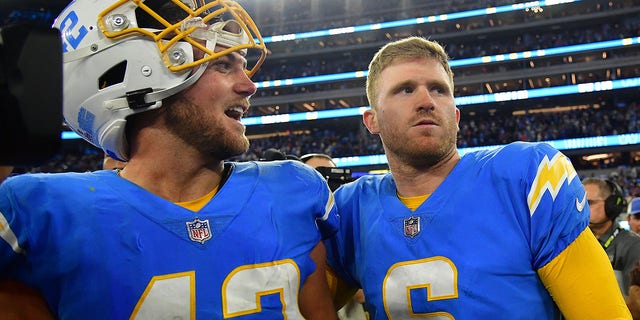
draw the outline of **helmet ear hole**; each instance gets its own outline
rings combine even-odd
[[[242,32],[242,29],[240,25],[237,21],[233,20],[228,20],[222,29],[225,31],[227,31],[234,34],[238,34]]]
[[[124,82],[127,66],[127,61],[125,60],[120,62],[109,69],[100,76],[98,80],[98,89],[104,89],[110,86],[122,83]]]

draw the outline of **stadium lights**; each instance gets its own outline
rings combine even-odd
[[[583,156],[582,159],[586,161],[590,161],[607,159],[612,157],[613,155],[610,153],[601,153],[599,154],[595,154]]]
[[[576,2],[580,2],[580,0],[555,0],[543,1],[532,1],[494,7],[490,7],[459,12],[446,13],[422,17],[394,21],[336,28],[306,32],[271,36],[263,38],[264,43],[278,42],[312,38],[342,34],[347,34],[368,31],[431,23],[442,21],[447,21],[486,15],[491,15],[499,13],[526,10],[542,10],[543,7]]]
[[[482,104],[487,104],[507,101],[524,100],[549,97],[561,95],[569,95],[634,88],[640,87],[640,77],[595,82],[535,89],[511,91],[458,97],[454,98],[457,106],[462,107],[467,105]],[[242,123],[246,126],[275,124],[276,123],[284,123],[357,116],[361,116],[370,106],[361,106],[349,108],[282,114],[243,118]],[[69,131],[62,132],[62,139],[74,139],[81,138],[76,134]]]
[[[453,68],[464,66],[469,66],[527,59],[542,57],[584,52],[598,50],[618,48],[640,44],[640,37],[632,37],[591,43],[541,49],[533,51],[526,51],[462,59],[455,59],[450,61],[450,66]],[[368,74],[368,70],[356,71],[314,76],[264,81],[256,82],[257,88],[270,88],[333,81],[348,80],[366,77]]]
[[[514,91],[455,98],[457,106],[480,103],[487,103],[511,100],[522,100],[560,95],[577,94],[640,87],[640,77],[563,86],[538,89]],[[356,116],[361,116],[369,106],[363,106],[354,108],[285,114],[243,118],[242,122],[247,126],[334,118]],[[640,144],[640,133],[631,133],[629,134],[591,137],[545,141],[560,150],[598,148]],[[387,164],[387,160],[384,154],[379,155],[357,156],[335,158],[334,161],[338,167],[349,167]],[[457,149],[461,155],[471,151],[482,149],[489,149],[501,147],[498,145]],[[63,131],[61,139],[80,139],[76,133],[69,131]]]

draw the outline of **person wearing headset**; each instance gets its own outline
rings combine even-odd
[[[591,210],[589,222],[589,227],[600,243],[605,250],[612,265],[621,290],[625,297],[629,294],[631,272],[636,262],[640,261],[640,236],[622,228],[618,224],[616,220],[621,213],[626,209],[626,202],[621,187],[612,181],[598,178],[585,178],[582,182],[586,191],[588,204]]]

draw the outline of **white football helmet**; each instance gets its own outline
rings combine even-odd
[[[125,125],[129,115],[162,107],[162,100],[185,89],[196,81],[204,71],[209,60],[237,51],[247,55],[247,48],[258,53],[255,65],[246,71],[249,76],[253,75],[263,62],[267,51],[257,27],[246,11],[236,2],[228,0],[203,1],[198,0],[73,0],[55,20],[54,27],[61,31],[64,54],[63,59],[63,113],[67,125],[86,140],[105,151],[111,157],[124,161],[129,159],[129,150],[125,135]],[[194,60],[194,49],[204,52],[204,57]],[[222,51],[214,52],[216,45],[228,48]]]

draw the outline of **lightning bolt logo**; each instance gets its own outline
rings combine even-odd
[[[577,175],[577,173],[571,164],[570,160],[560,152],[557,152],[550,161],[546,154],[538,166],[536,177],[533,182],[527,199],[531,217],[537,208],[546,190],[548,190],[554,201],[565,181],[569,184]]]

